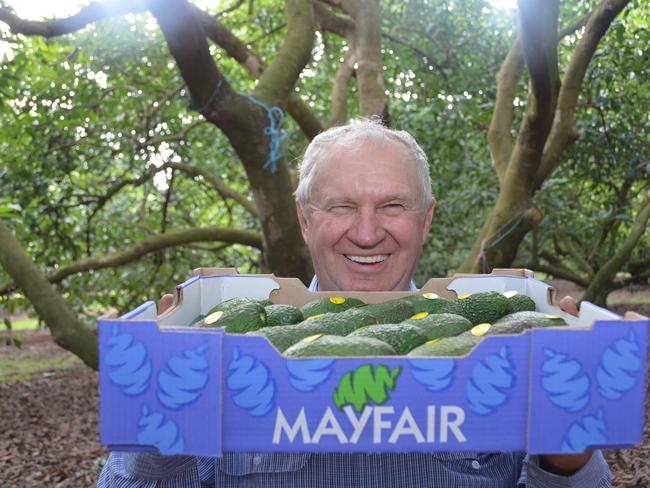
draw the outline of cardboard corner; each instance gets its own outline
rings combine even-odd
[[[228,275],[239,274],[237,268],[231,267],[200,267],[192,270],[192,276],[213,276]]]

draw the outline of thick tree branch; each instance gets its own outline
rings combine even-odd
[[[51,21],[33,21],[21,19],[7,8],[0,7],[0,21],[5,22],[14,34],[20,34],[31,36],[55,37],[78,31],[90,24],[109,17],[118,16],[130,13],[136,13],[148,10],[149,0],[108,0],[100,2],[93,2],[82,8],[78,13],[67,18]]]
[[[239,39],[219,21],[194,5],[190,5],[200,21],[208,38],[224,49],[227,54],[243,66],[252,77],[258,79],[266,68],[266,64]],[[323,130],[321,122],[301,99],[293,92],[289,97],[287,103],[287,111],[292,116],[308,139],[312,139],[316,135]]]
[[[317,24],[321,31],[333,32],[345,38],[348,38],[354,34],[355,28],[354,22],[347,16],[332,12],[325,4],[325,3],[319,0],[313,0],[314,13]]]
[[[513,145],[510,133],[513,119],[514,107],[514,101],[517,90],[517,86],[523,70],[524,63],[520,37],[517,37],[514,42],[496,76],[497,90],[495,106],[487,136],[488,143],[499,181],[503,180],[507,167],[508,161],[512,152]]]
[[[292,92],[300,74],[311,57],[311,51],[314,43],[315,33],[313,10],[310,0],[286,0],[285,4],[287,23],[287,33],[275,58],[271,64],[260,77],[259,82],[254,91],[254,95],[265,103],[273,105],[286,105],[286,101]]]
[[[579,132],[576,128],[574,118],[577,101],[582,83],[588,66],[600,41],[617,15],[631,0],[603,0],[590,16],[582,37],[578,43],[567,68],[558,97],[556,118],[548,140],[536,178],[537,186],[540,186],[560,161],[560,156],[569,145],[579,138]]]
[[[357,80],[359,91],[359,103],[360,115],[364,116],[377,115],[387,119],[387,102],[383,78],[383,63],[381,51],[381,8],[379,0],[342,0],[343,8],[350,12],[355,25]]]
[[[0,265],[4,268],[34,307],[38,315],[46,324],[50,330],[56,343],[80,357],[85,364],[92,368],[96,369],[98,364],[97,339],[95,335],[79,321],[60,294],[53,287],[27,254],[4,222],[0,221]]]
[[[88,258],[73,262],[46,275],[46,279],[53,284],[58,283],[69,276],[86,271],[118,267],[137,260],[148,254],[172,247],[190,243],[219,241],[225,243],[246,245],[262,250],[262,238],[258,233],[251,231],[217,227],[209,227],[180,230],[153,236],[139,242],[119,252],[108,254],[104,256]],[[16,276],[10,273],[16,284],[8,282],[0,287],[0,295],[10,293],[18,286],[22,288]],[[2,231],[2,225],[0,221],[0,234]],[[0,246],[1,255],[3,246]]]

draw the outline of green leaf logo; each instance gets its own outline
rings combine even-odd
[[[392,370],[384,365],[378,365],[374,371],[372,364],[367,364],[345,374],[340,381],[337,388],[333,391],[333,400],[336,407],[341,410],[347,405],[352,405],[357,412],[361,412],[371,402],[378,405],[385,403],[390,397],[388,390],[395,390],[397,378],[402,371],[402,367],[398,367]]]

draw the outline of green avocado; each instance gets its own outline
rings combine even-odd
[[[523,311],[536,311],[536,306],[535,302],[531,298],[526,295],[521,294],[514,292],[508,292],[511,293],[517,293],[509,296],[506,293],[505,295],[511,303],[512,313]]]
[[[414,305],[408,300],[399,299],[378,303],[370,304],[360,309],[371,313],[376,319],[378,323],[391,324],[398,323],[403,321],[414,315]]]
[[[495,327],[516,327],[519,323],[524,328],[546,327],[565,326],[568,324],[561,317],[533,311],[522,311],[513,313],[501,318],[492,325]]]
[[[302,326],[299,323],[290,325],[267,327],[251,332],[247,333],[247,335],[255,335],[265,337],[279,352],[283,352],[288,348],[306,337],[321,333],[318,328],[313,328]]]
[[[335,313],[342,312],[349,309],[365,305],[363,301],[354,298],[334,297],[315,300],[304,305],[301,309],[304,318],[308,318],[312,316],[327,313]]]
[[[482,323],[492,323],[504,316],[512,312],[512,308],[510,302],[503,294],[496,292],[481,292],[463,297],[462,294],[457,300],[448,302],[450,303],[440,311],[446,313],[451,313],[463,316],[470,320],[475,325]]]
[[[340,336],[344,336],[349,334],[358,328],[378,323],[375,315],[364,308],[354,308],[338,313],[327,313],[309,318],[298,324],[304,326],[321,333]]]
[[[201,327],[223,327],[227,333],[243,333],[259,329],[265,327],[266,323],[266,313],[264,308],[258,301],[242,302],[239,306],[222,310],[217,310],[206,315],[197,325]]]
[[[412,357],[457,357],[464,356],[476,347],[481,341],[481,337],[460,335],[462,336],[448,337],[440,339],[435,339],[424,344],[410,351],[407,356]]]
[[[289,357],[337,357],[360,356],[377,356],[396,355],[395,350],[388,344],[377,339],[365,337],[344,337],[327,335],[323,335],[319,337],[310,337],[295,344],[285,351],[285,355]]]
[[[302,312],[294,306],[282,304],[273,304],[265,307],[266,315],[266,326],[268,327],[293,324],[298,323],[304,320]]]
[[[426,312],[422,312],[417,314],[402,323],[411,324],[421,328],[429,340],[458,335],[472,328],[472,323],[466,318],[459,315],[447,313],[430,314]]]
[[[368,326],[358,329],[346,337],[366,337],[378,339],[392,346],[398,355],[403,355],[411,350],[427,341],[427,337],[422,329],[414,325],[411,325],[403,322],[398,324],[381,324]]]
[[[401,298],[412,303],[414,307],[414,315],[423,312],[427,312],[431,314],[437,313],[450,302],[449,300],[443,299],[432,293],[425,293],[418,295],[412,295]]]
[[[266,299],[253,298],[249,297],[237,297],[225,301],[218,304],[211,308],[207,314],[205,315],[206,317],[215,312],[220,311],[227,312],[234,309],[238,308],[244,304],[253,303],[259,304],[260,306],[264,307],[273,303],[270,300]]]

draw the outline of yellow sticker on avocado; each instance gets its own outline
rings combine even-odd
[[[309,343],[314,341],[324,335],[325,334],[320,333],[320,334],[311,335],[311,336],[306,337],[301,341],[304,342]]]
[[[475,326],[471,329],[471,334],[478,337],[484,336],[489,330],[491,328],[491,324],[487,323],[482,323]]]
[[[427,299],[435,299],[440,298],[438,297],[440,296],[435,293],[429,292],[427,293],[423,293],[422,296]]]
[[[426,344],[430,345],[433,344],[434,344],[440,341],[441,339],[439,338],[435,338],[437,339],[433,339],[426,342]]]
[[[224,312],[222,311],[217,311],[209,315],[204,319],[204,323],[209,325],[212,324],[216,322],[223,316]]]
[[[333,304],[338,305],[342,304],[346,302],[346,299],[343,297],[332,297],[328,300]]]
[[[307,320],[311,320],[317,318],[318,318],[325,315],[325,313],[319,313],[321,314],[317,314],[307,317]]]
[[[426,312],[421,312],[416,314],[411,317],[410,316],[410,320],[420,320],[428,316],[429,314],[429,313],[425,311]]]
[[[472,295],[468,293],[464,293],[466,294],[462,294],[458,295],[458,299],[465,299],[470,297]]]
[[[512,290],[510,291],[504,292],[503,295],[504,296],[507,298],[511,298],[517,295],[519,293],[516,291]]]
[[[561,319],[561,317],[554,315],[547,314],[546,313],[545,318],[553,320],[557,320]]]

